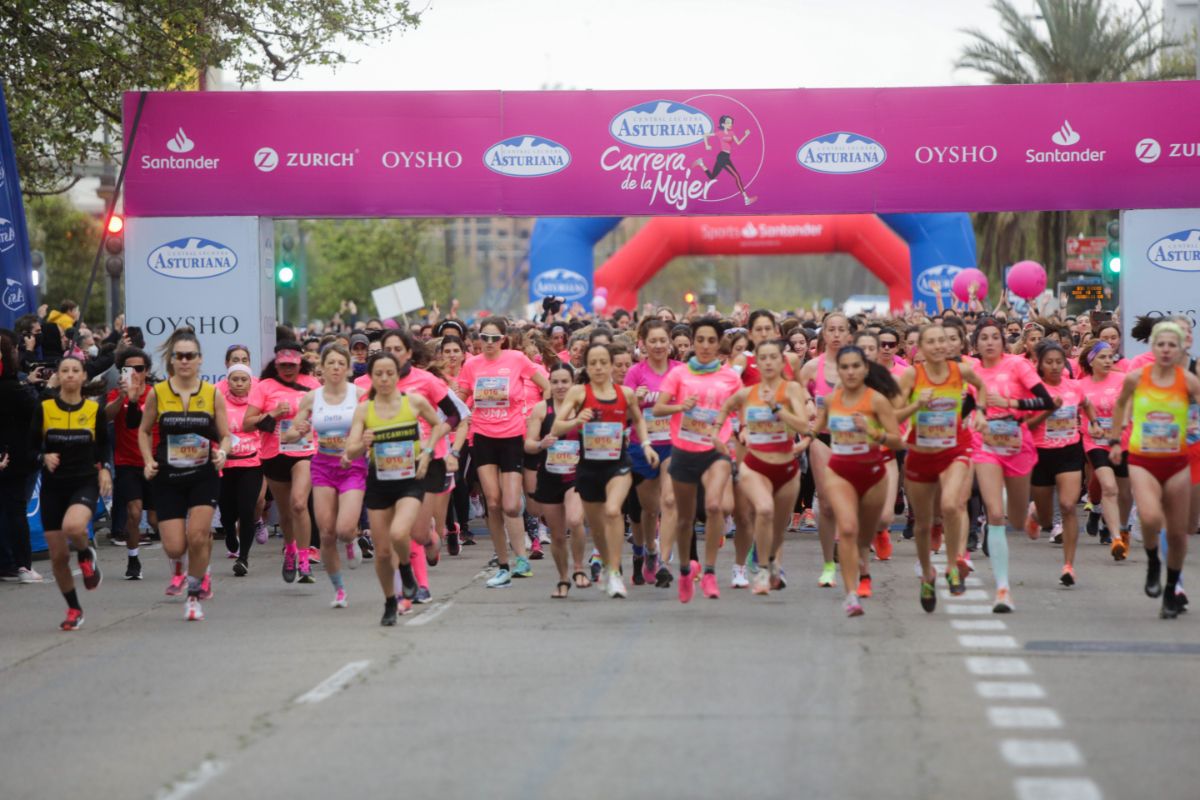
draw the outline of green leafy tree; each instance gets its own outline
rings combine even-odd
[[[40,293],[40,301],[55,309],[64,300],[69,299],[81,304],[100,237],[100,223],[96,218],[73,207],[66,197],[32,197],[26,207],[32,249],[42,251],[45,257],[47,280]],[[95,299],[103,297],[103,286],[100,282],[108,277],[101,269],[85,321],[95,324],[104,320],[104,303]]]
[[[996,0],[991,4],[999,18],[1002,36],[996,38],[976,29],[964,31],[968,39],[955,66],[980,73],[994,84],[1109,82],[1187,78],[1193,74],[1194,63],[1172,51],[1181,43],[1164,36],[1161,16],[1152,13],[1149,2],[1137,0],[1137,9],[1123,9],[1113,0],[1036,0],[1037,14],[1026,14],[1013,0]],[[996,279],[1002,267],[1022,258],[1034,258],[1047,266],[1051,281],[1063,270],[1065,237],[1080,232],[1096,232],[1116,212],[1097,212],[1083,215],[1060,212],[1020,213],[976,213],[975,220],[981,264]]]
[[[226,69],[241,84],[288,80],[308,65],[342,65],[348,59],[339,48],[343,43],[378,41],[420,23],[419,14],[412,11],[408,0],[146,0],[125,3],[109,0],[9,0],[0,6],[0,47],[5,55],[3,75],[22,183],[27,194],[62,192],[73,183],[75,166],[96,158],[117,161],[120,152],[121,94],[130,88],[199,89],[208,67]]]
[[[305,237],[310,305],[310,317],[327,319],[338,311],[342,300],[355,300],[361,317],[377,315],[370,294],[373,289],[415,276],[427,305],[437,301],[443,309],[448,308],[452,287],[452,274],[443,261],[441,229],[436,221],[426,220],[372,219],[368,220],[319,220],[301,222]]]

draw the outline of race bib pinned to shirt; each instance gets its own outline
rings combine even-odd
[[[487,377],[481,376],[476,378],[473,393],[474,404],[477,409],[508,409],[510,405],[509,378],[505,376],[493,376]]]
[[[584,424],[582,434],[584,456],[587,461],[614,461],[620,458],[623,442],[624,428],[620,422],[601,422],[593,421]]]
[[[716,424],[718,413],[716,409],[696,407],[682,413],[680,431],[679,435],[682,440],[697,444],[711,446],[713,437],[718,431]]]
[[[412,479],[416,477],[416,462],[415,443],[411,441],[391,441],[373,443],[373,450],[376,475],[377,479],[387,481]]]
[[[185,434],[167,434],[167,462],[170,467],[180,469],[188,469],[200,467],[208,463],[211,451],[211,445],[210,440],[196,433]]]

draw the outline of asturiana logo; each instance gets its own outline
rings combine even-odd
[[[227,273],[235,268],[238,262],[237,254],[229,247],[218,242],[197,237],[191,237],[176,240],[160,245],[151,252],[147,260],[148,266],[152,271],[168,277],[186,279],[199,279],[215,277]]]
[[[1147,257],[1150,262],[1163,269],[1184,272],[1200,272],[1200,230],[1189,229],[1166,235],[1154,242],[1147,251]]]
[[[918,275],[917,287],[920,292],[929,295],[935,295],[939,293],[931,286],[934,281],[938,282],[941,294],[948,297],[951,292],[951,286],[954,279],[963,268],[950,265],[938,265],[924,270]]]
[[[636,105],[617,114],[610,123],[610,133],[617,141],[640,148],[649,149],[669,149],[686,147],[702,142],[705,136],[714,133],[713,120],[704,112],[687,104],[665,100],[657,100]]]
[[[0,218],[0,253],[7,252],[15,247],[17,240],[17,236],[16,229],[12,221],[4,218]]]
[[[561,297],[565,300],[576,300],[586,296],[589,289],[589,282],[585,277],[571,270],[563,268],[557,268],[545,272],[537,276],[534,280],[532,286],[534,295]]]
[[[567,148],[549,139],[530,135],[520,135],[506,139],[491,146],[484,154],[484,163],[487,168],[496,173],[513,177],[540,177],[550,175],[566,169],[571,160],[571,155]]]
[[[25,310],[26,301],[26,297],[23,286],[21,282],[7,277],[6,282],[6,287],[3,293],[2,302],[5,307],[14,312],[21,312]]]
[[[882,144],[866,136],[848,132],[835,132],[811,139],[800,147],[797,153],[798,163],[809,170],[827,174],[852,174],[870,171],[880,166],[886,161],[887,153]]]

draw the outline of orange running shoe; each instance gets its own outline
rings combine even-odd
[[[1031,514],[1028,514],[1026,519],[1024,527],[1029,538],[1036,541],[1039,537],[1040,533],[1040,526],[1035,517]]]
[[[942,523],[934,523],[931,529],[931,552],[936,553],[940,552],[943,543],[944,531]]]
[[[890,538],[889,530],[885,529],[878,532],[875,538],[874,543],[876,557],[881,561],[886,561],[890,560],[893,550],[893,544]]]
[[[1121,531],[1120,536],[1113,539],[1111,546],[1111,554],[1115,561],[1120,561],[1125,560],[1129,550],[1128,541],[1129,533],[1126,531]]]
[[[871,575],[861,575],[857,590],[857,594],[859,598],[869,598],[872,596],[871,581]]]

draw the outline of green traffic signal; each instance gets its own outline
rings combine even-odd
[[[276,274],[280,283],[286,285],[291,284],[295,276],[295,271],[290,265],[284,264],[279,267]]]
[[[1115,275],[1120,273],[1121,267],[1121,261],[1118,255],[1111,258],[1108,264],[1109,271]]]

